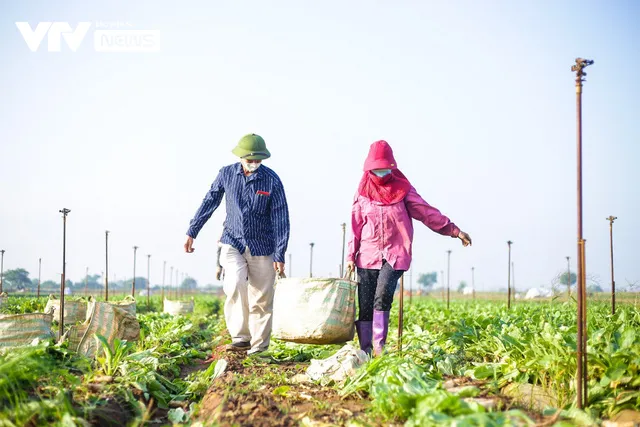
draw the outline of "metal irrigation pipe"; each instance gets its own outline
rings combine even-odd
[[[310,243],[310,276],[308,277],[312,278],[313,276],[312,270],[313,264],[313,248],[315,244],[313,243],[314,242]]]
[[[511,305],[511,246],[513,242],[509,240],[508,242],[507,240],[508,248],[508,293],[507,308],[510,309]]]
[[[447,253],[448,253],[447,274],[447,309],[451,308],[450,307],[450,257],[452,250],[448,250]]]
[[[342,223],[341,225],[342,231],[342,256],[340,266],[340,277],[344,277],[344,266],[345,254],[346,234],[346,223]]]
[[[66,219],[69,212],[70,214],[70,209],[64,208],[58,211],[63,214],[63,265],[61,281],[61,293],[60,297],[59,318],[59,331],[58,338],[61,339],[64,331],[64,314],[65,302],[66,268]]]
[[[150,309],[150,261],[151,255],[149,254],[146,256],[148,257],[147,270],[147,307],[149,311]]]
[[[41,258],[39,258],[39,266],[38,279],[37,294],[37,298],[41,297],[40,296],[41,282]]]
[[[132,287],[132,292],[131,296],[135,298],[135,285],[136,265],[136,255],[138,247],[139,246],[135,246],[133,247],[134,251],[133,272]]]
[[[403,304],[404,298],[403,300],[404,294],[404,273],[400,278],[400,287],[399,310],[399,314],[398,337],[398,349],[400,353],[402,350],[402,345],[403,323]]]
[[[109,293],[109,286],[108,279],[109,275],[108,270],[108,238],[109,232],[107,229],[105,232],[105,301],[109,302],[108,301]]]
[[[611,275],[611,292],[612,294],[611,299],[611,303],[612,315],[615,315],[615,289],[614,268],[613,245],[613,233],[612,229],[613,223],[618,217],[610,216],[606,218],[610,224],[610,253]]]
[[[575,59],[576,64],[571,67],[571,71],[576,72],[576,106],[577,128],[577,221],[578,228],[577,232],[578,250],[578,296],[577,300],[578,304],[577,345],[578,349],[577,360],[577,407],[582,410],[587,402],[586,376],[587,372],[586,355],[586,316],[585,241],[583,238],[583,221],[582,208],[583,204],[582,195],[582,90],[585,73],[584,68],[589,65],[593,64],[593,60],[588,60],[580,58]]]

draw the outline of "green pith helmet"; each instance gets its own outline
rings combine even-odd
[[[236,147],[231,152],[242,159],[253,160],[263,160],[269,158],[271,155],[267,148],[264,139],[258,135],[254,134],[248,134],[241,138]]]

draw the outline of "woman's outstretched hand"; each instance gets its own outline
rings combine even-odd
[[[464,247],[466,247],[472,245],[472,241],[470,237],[466,232],[460,231],[458,237],[459,238],[460,238]]]

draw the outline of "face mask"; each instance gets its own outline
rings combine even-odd
[[[243,166],[245,170],[251,173],[253,173],[260,167],[261,163],[249,163],[243,160],[242,163]]]
[[[389,169],[385,169],[381,170],[373,170],[372,172],[377,176],[381,178],[391,173],[391,170]]]

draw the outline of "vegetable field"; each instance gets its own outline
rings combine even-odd
[[[223,345],[229,342],[221,315],[221,301],[214,297],[197,297],[193,315],[175,316],[159,314],[160,300],[152,298],[151,312],[141,303],[138,310],[141,333],[139,342],[117,342],[110,348],[101,336],[95,338],[105,350],[95,361],[75,354],[63,344],[40,342],[27,347],[4,350],[0,356],[0,426],[175,425],[393,425],[421,426],[440,425],[474,426],[513,425],[594,425],[640,409],[640,312],[634,304],[621,304],[613,317],[606,303],[590,302],[588,316],[588,406],[584,412],[575,408],[576,334],[576,309],[574,301],[518,302],[509,309],[500,301],[453,301],[450,310],[440,301],[416,298],[405,309],[402,353],[397,351],[397,309],[390,334],[387,354],[368,362],[342,384],[309,381],[304,375],[310,360],[328,357],[342,347],[299,345],[274,341],[268,353],[249,357],[242,354],[225,352]],[[41,311],[47,299],[10,297],[0,310],[5,314]]]

